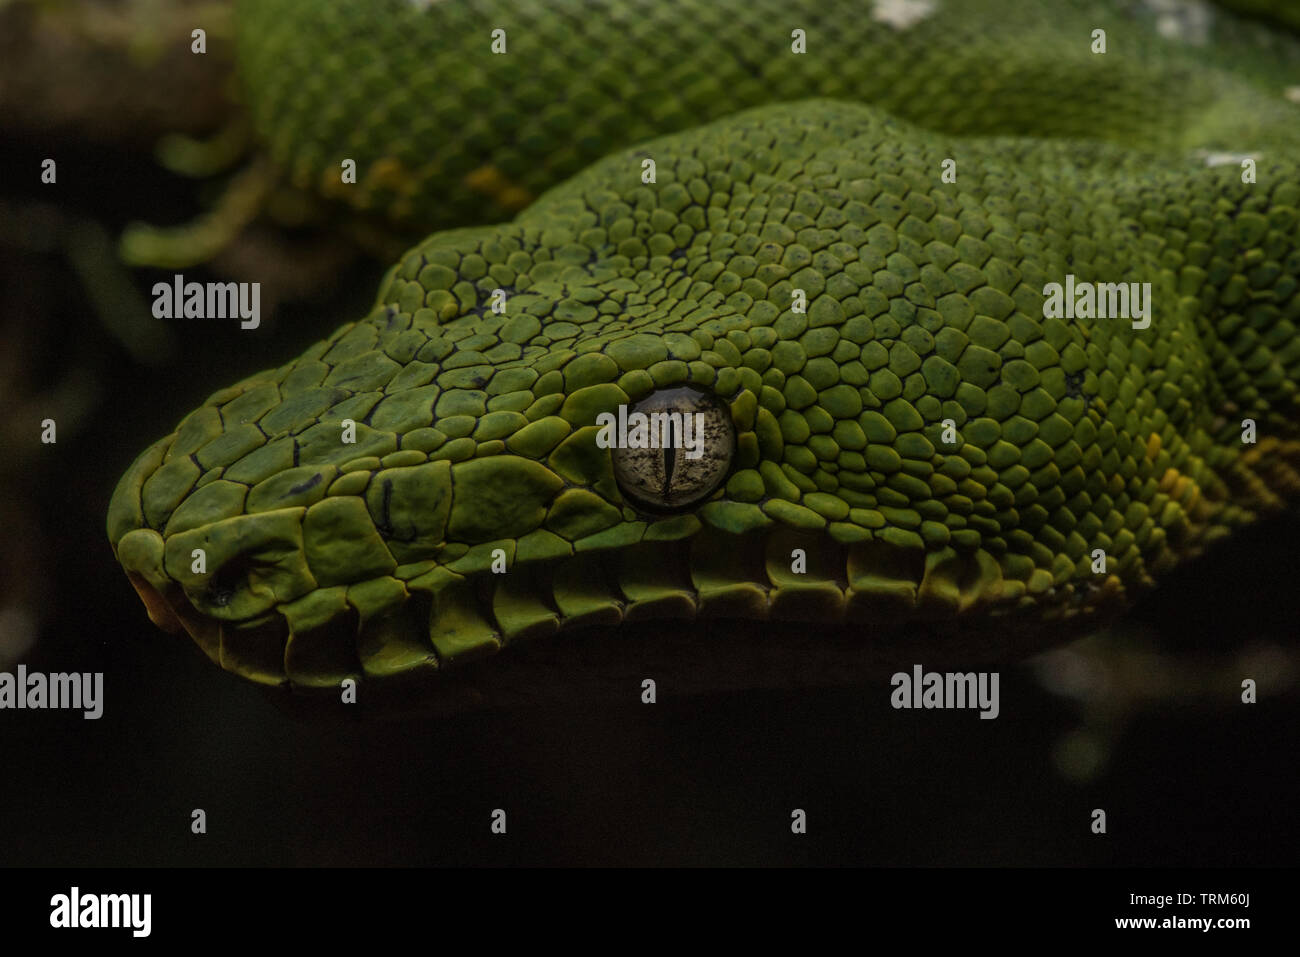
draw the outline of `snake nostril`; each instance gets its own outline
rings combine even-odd
[[[217,608],[225,608],[232,602],[240,589],[246,587],[252,564],[251,559],[245,555],[239,555],[223,564],[211,577],[206,590],[206,596],[209,604]]]

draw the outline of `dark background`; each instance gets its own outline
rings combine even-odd
[[[0,711],[0,865],[402,864],[677,864],[1216,865],[1293,864],[1300,843],[1295,561],[1300,519],[1285,517],[1254,528],[1168,580],[1121,627],[1040,660],[1001,668],[1001,716],[984,722],[973,712],[893,711],[887,684],[671,697],[646,707],[631,686],[624,701],[478,711],[437,718],[384,718],[361,705],[342,715],[290,713],[275,695],[218,670],[189,641],[156,631],[113,558],[103,527],[110,491],[135,455],[213,391],[261,368],[276,366],[368,307],[385,264],[341,255],[311,231],[249,237],[338,266],[317,286],[286,278],[256,333],[233,322],[156,322],[138,314],[160,272],[124,270],[96,236],[113,241],[130,220],[180,224],[212,200],[207,189],[159,170],[148,148],[154,127],[95,130],[38,106],[0,131],[0,323],[5,460],[0,466],[0,670],[104,671],[105,715],[96,722],[65,712]],[[241,278],[237,260],[210,272],[185,268],[186,279]],[[60,163],[57,187],[39,184],[39,164],[48,155]],[[58,444],[39,445],[40,419],[59,419]],[[1240,704],[1240,680],[1259,681],[1259,704]],[[507,810],[508,835],[488,832],[493,808]],[[790,834],[791,809],[807,810],[808,834]],[[1090,834],[1090,812],[1107,810],[1108,834]],[[190,833],[192,809],[206,810],[208,833]],[[141,324],[124,333],[121,310]]]

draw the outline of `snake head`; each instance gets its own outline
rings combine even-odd
[[[863,107],[815,102],[766,108],[608,158],[540,200],[510,224],[436,234],[410,251],[385,277],[374,309],[290,363],[217,393],[138,459],[119,484],[109,512],[109,538],[157,624],[190,632],[220,664],[264,683],[330,687],[346,677],[439,674],[500,651],[541,647],[572,631],[619,628],[649,623],[652,641],[677,650],[722,620],[792,624],[786,659],[884,648],[890,628],[923,636],[1027,636],[1033,648],[1066,635],[1249,511],[1228,502],[1221,474],[1233,457],[1204,431],[1214,390],[1193,317],[1166,310],[1149,330],[1047,316],[1042,287],[1067,272],[1105,278],[1118,262],[1144,263],[1141,231],[1067,212],[1080,185],[1002,176],[1004,158],[1020,150],[1019,170],[1046,163],[1043,144],[968,141],[962,149],[981,158],[958,191],[937,178],[952,146]],[[1124,154],[1098,147],[1094,189],[1111,189],[1111,213],[1129,201],[1113,183]],[[1061,216],[1049,235],[1012,211],[1026,189]],[[646,157],[657,162],[657,182],[642,182]]]

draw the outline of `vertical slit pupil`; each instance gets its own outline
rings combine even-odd
[[[669,435],[669,440],[663,452],[665,461],[665,486],[663,490],[663,497],[667,500],[672,484],[672,477],[675,466],[676,448],[679,437],[677,433],[677,425],[675,419],[669,418],[667,424]]]

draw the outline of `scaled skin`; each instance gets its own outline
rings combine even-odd
[[[691,632],[670,619],[795,622],[805,643],[836,632],[863,646],[893,627],[961,635],[1020,634],[1020,651],[1043,646],[1123,605],[1162,571],[1296,495],[1299,107],[1283,95],[1298,48],[1247,25],[1217,22],[1210,43],[1157,38],[1154,18],[1101,3],[943,5],[905,28],[872,20],[858,3],[824,3],[798,17],[776,0],[695,5],[473,6],[267,0],[241,7],[241,61],[254,117],[286,179],[410,227],[497,220],[569,176],[510,223],[432,234],[391,270],[372,313],[284,366],[219,392],[140,457],[117,486],[107,524],[117,555],[159,626],[188,632],[222,666],[263,683],[331,687],[343,678],[440,674],[511,645],[515,656],[591,625],[612,639],[642,620],[663,642]],[[596,440],[595,416],[688,383],[729,407],[738,438],[727,480],[701,503],[671,516],[633,508]],[[1043,287],[1070,274],[1079,282],[1151,282],[1154,319],[1144,331],[1121,319],[1044,319]],[[789,53],[789,18],[808,32],[809,54]],[[340,158],[357,160],[358,186],[337,187]],[[488,52],[494,27],[507,28],[509,54]],[[1108,29],[1108,53],[1090,52],[1094,27]],[[1242,183],[1243,154],[1256,157],[1255,183]],[[1259,442],[1242,445],[1245,418],[1256,422]],[[340,442],[345,418],[356,421],[356,444]],[[791,310],[794,289],[807,293],[807,314]],[[799,99],[818,93],[877,105]],[[645,159],[655,160],[657,182],[642,183]]]
[[[435,670],[574,625],[685,615],[881,623],[976,618],[1051,634],[1054,623],[1114,607],[1160,572],[1295,492],[1299,176],[1293,163],[1260,163],[1258,184],[1241,184],[1239,170],[1103,146],[1016,140],[948,140],[904,125],[869,107],[817,101],[761,109],[608,158],[505,225],[435,234],[390,271],[374,311],[285,366],[221,391],[141,457],[119,485],[109,514],[109,536],[160,625],[185,626],[222,665],[264,682],[330,686],[347,675]],[[657,520],[628,506],[595,439],[597,414],[688,382],[729,404],[739,439],[731,476],[705,504]],[[1043,287],[1070,271],[1081,281],[1152,282],[1153,322],[1143,331],[1124,320],[1043,319]],[[938,181],[942,160],[956,156],[962,173],[956,186]],[[1240,419],[1257,420],[1261,443],[1242,446]],[[640,184],[640,158],[656,158],[658,183]],[[793,288],[807,291],[807,315],[789,310]],[[794,547],[809,556],[805,575],[789,571]],[[503,316],[486,306],[496,288],[509,296]],[[357,420],[355,445],[339,442],[345,418]],[[206,550],[207,574],[191,572],[193,549]],[[495,548],[503,549],[510,572],[490,573]],[[1094,548],[1106,550],[1107,573],[1093,572]],[[943,419],[955,423],[957,443],[944,443]]]
[[[1179,16],[1153,0],[918,0],[906,3],[859,0],[562,0],[554,1],[240,0],[236,19],[240,68],[254,125],[287,182],[384,218],[415,241],[438,229],[507,221],[529,202],[613,151],[769,103],[820,97],[873,104],[915,125],[955,135],[1017,134],[1038,138],[1081,137],[1148,149],[1244,151],[1299,141],[1294,106],[1284,99],[1285,88],[1300,83],[1300,46],[1262,27],[1193,3]],[[357,164],[357,183],[342,185],[339,165],[348,158]],[[492,31],[505,30],[506,53],[492,53]],[[1106,31],[1106,53],[1093,53],[1095,29]],[[792,53],[793,31],[802,30],[806,53]]]

